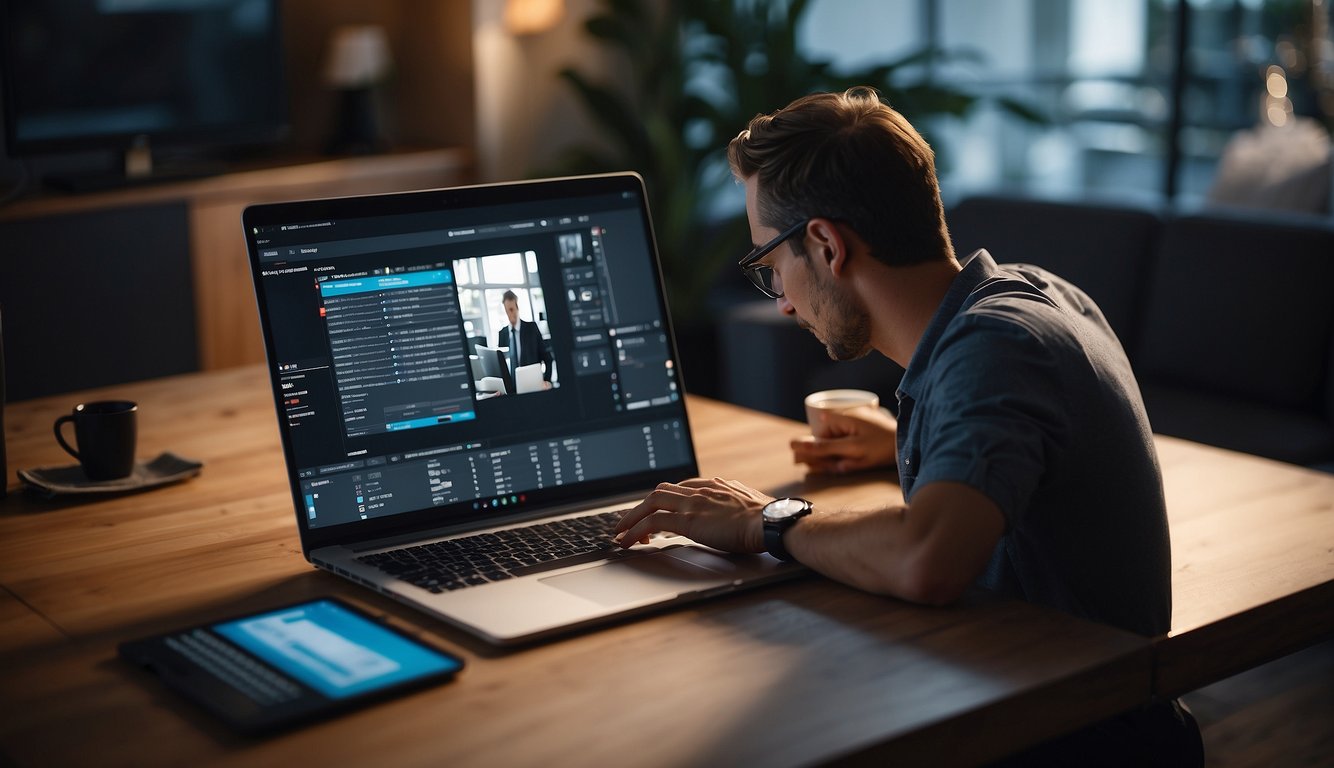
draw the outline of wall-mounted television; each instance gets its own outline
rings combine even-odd
[[[271,143],[284,136],[288,121],[278,0],[0,0],[0,64],[3,68],[4,118],[8,154],[19,157],[90,150],[143,151],[144,146],[206,152],[220,148]]]

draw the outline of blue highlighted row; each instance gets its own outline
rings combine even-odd
[[[366,292],[399,289],[452,283],[452,270],[435,270],[431,271],[380,276],[325,282],[320,284],[321,296],[330,297]]]
[[[416,428],[435,426],[440,424],[466,421],[475,419],[475,411],[467,411],[441,416],[431,416],[386,424],[386,431],[398,431]]]

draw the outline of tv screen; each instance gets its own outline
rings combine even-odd
[[[3,49],[6,136],[9,153],[15,156],[90,149],[125,149],[147,138],[151,147],[208,147],[276,141],[285,131],[287,115],[277,0],[0,0],[0,45]]]

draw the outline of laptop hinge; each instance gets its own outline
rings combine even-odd
[[[648,491],[643,491],[605,498],[594,506],[589,506],[588,502],[574,502],[557,506],[543,507],[540,512],[525,512],[502,515],[483,521],[474,519],[466,523],[447,525],[342,545],[347,549],[356,552],[395,547],[427,539],[448,536],[542,520],[568,514],[624,505],[628,506],[643,499]]]

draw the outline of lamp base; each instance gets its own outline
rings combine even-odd
[[[333,132],[326,145],[325,152],[334,155],[357,154],[370,154],[384,151],[388,145],[380,134],[373,88],[368,87],[342,89],[338,91],[338,101]]]

